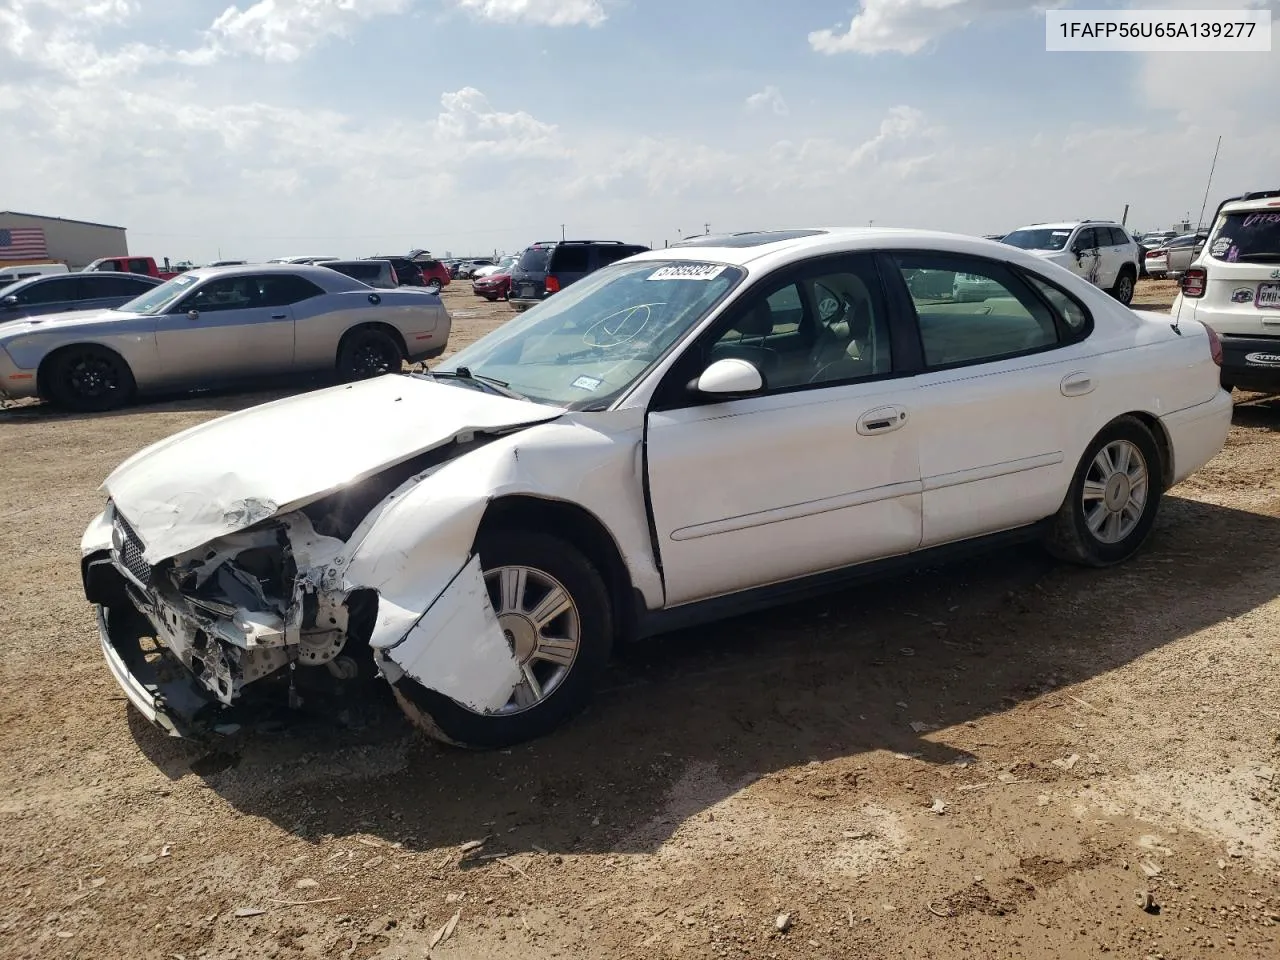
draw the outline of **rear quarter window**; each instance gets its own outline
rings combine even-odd
[[[559,246],[551,259],[550,272],[585,273],[590,269],[590,248],[585,246]]]

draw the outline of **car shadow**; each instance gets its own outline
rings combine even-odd
[[[938,568],[639,643],[618,652],[592,709],[547,738],[508,750],[476,753],[441,747],[411,732],[384,693],[366,703],[356,724],[312,718],[273,735],[255,734],[214,750],[168,740],[140,720],[132,725],[138,745],[170,778],[197,777],[235,807],[306,839],[369,834],[409,850],[442,849],[490,835],[484,852],[652,852],[692,816],[708,810],[753,783],[816,761],[841,760],[833,774],[857,785],[858,764],[885,750],[903,762],[943,765],[976,760],[964,726],[1032,700],[1073,707],[1064,689],[1112,671],[1152,651],[1263,605],[1280,593],[1280,519],[1169,495],[1149,545],[1128,564],[1102,571],[1055,564],[1036,546],[1006,549],[975,562]],[[1248,567],[1234,562],[1240,542],[1251,543]]]

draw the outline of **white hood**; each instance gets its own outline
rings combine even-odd
[[[144,544],[146,561],[153,564],[322,497],[342,487],[453,440],[459,434],[521,426],[553,420],[564,410],[410,376],[389,375],[362,382],[319,390],[240,411],[181,432],[140,451],[115,469],[101,486]]]

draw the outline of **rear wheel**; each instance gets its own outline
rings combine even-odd
[[[1110,291],[1111,295],[1121,303],[1127,306],[1132,302],[1135,286],[1134,275],[1130,268],[1125,267],[1118,276],[1115,284]]]
[[[431,279],[424,285],[428,292],[439,294],[442,288],[441,283],[439,279]]]
[[[384,330],[373,328],[364,328],[349,332],[343,339],[339,347],[338,362],[338,371],[343,380],[361,380],[393,372],[399,372],[402,368],[403,355],[400,346],[392,336]]]
[[[1094,438],[1077,468],[1068,493],[1054,521],[1046,546],[1058,559],[1089,566],[1102,567],[1119,563],[1131,557],[1144,543],[1154,524],[1162,492],[1163,465],[1159,448],[1147,427],[1135,418],[1126,416],[1113,421]]]
[[[597,677],[609,659],[613,634],[613,614],[603,579],[587,558],[573,546],[557,537],[530,530],[482,535],[477,545],[489,598],[507,640],[520,663],[523,678],[506,705],[494,713],[480,714],[406,676],[395,687],[406,713],[429,734],[459,746],[484,749],[503,747],[545,735],[585,707]]]
[[[97,412],[122,406],[132,398],[136,385],[128,365],[117,353],[95,345],[83,345],[66,349],[52,358],[49,365],[47,390],[49,398],[56,406],[83,412]]]

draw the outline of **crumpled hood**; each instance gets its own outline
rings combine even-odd
[[[310,392],[237,412],[175,434],[135,454],[112,472],[102,486],[144,545],[146,562],[153,564],[317,499],[396,464],[452,441],[459,434],[524,426],[556,419],[564,410],[410,376],[390,375]]]

